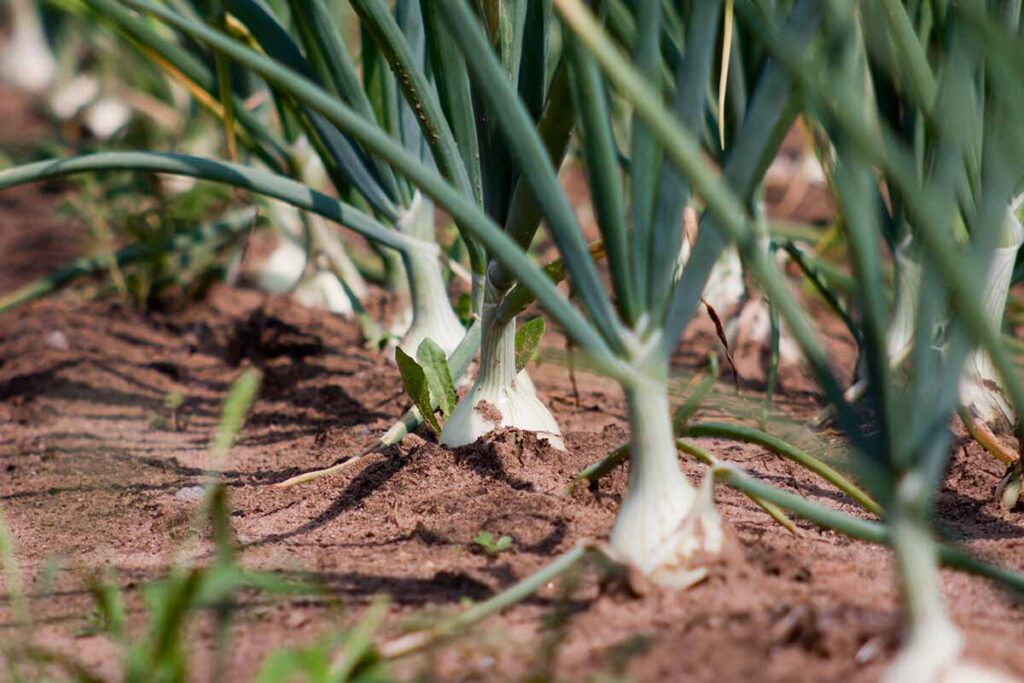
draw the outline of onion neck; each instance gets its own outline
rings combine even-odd
[[[437,258],[437,249],[424,248],[406,252],[402,258],[409,279],[412,311],[412,321],[400,344],[404,351],[414,357],[420,343],[426,338],[430,338],[448,353],[452,352],[464,336],[464,330],[449,302],[448,294]]]
[[[985,316],[988,322],[997,329],[1001,329],[1003,317],[1017,253],[1024,239],[1024,230],[1010,210],[1003,225],[998,245],[994,252],[983,292],[983,303]],[[977,350],[977,368],[984,378],[995,380],[998,376],[987,354]]]
[[[910,350],[913,340],[921,282],[921,266],[911,254],[911,244],[908,237],[897,249],[895,253],[897,286],[896,299],[893,318],[886,335],[887,352],[890,364],[899,364]]]
[[[516,377],[515,360],[515,344],[516,322],[514,317],[506,321],[498,320],[496,314],[498,302],[490,289],[485,297],[483,325],[481,341],[480,364],[477,381],[480,391],[487,393],[495,392],[503,388],[512,387]]]
[[[626,400],[631,430],[630,449],[630,466],[627,496],[640,492],[648,496],[671,495],[678,486],[678,481],[683,481],[689,487],[679,468],[666,384],[652,382],[650,386],[640,389],[632,388],[626,390]]]
[[[421,341],[429,337],[448,353],[452,352],[464,336],[464,330],[450,304],[439,261],[439,249],[434,239],[433,228],[434,219],[433,206],[417,192],[406,212],[397,223],[399,231],[416,241],[403,253],[402,260],[408,279],[411,299],[412,321],[399,344],[406,353],[414,357]]]
[[[13,0],[11,4],[10,23],[10,35],[3,55],[0,55],[0,74],[9,82],[17,87],[32,93],[41,93],[51,86],[57,75],[57,63],[46,37],[40,17],[34,4],[28,0]]]

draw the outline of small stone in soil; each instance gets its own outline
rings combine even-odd
[[[188,487],[185,487],[177,491],[174,495],[174,499],[177,500],[187,502],[195,502],[201,500],[204,495],[204,490],[202,486],[192,486]]]
[[[52,349],[60,351],[69,351],[70,345],[66,336],[61,330],[53,330],[45,337],[45,345]]]

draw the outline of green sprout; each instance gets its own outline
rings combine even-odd
[[[506,535],[502,535],[496,538],[495,535],[487,531],[481,531],[473,537],[472,542],[490,556],[495,557],[510,550],[513,545],[513,537]]]

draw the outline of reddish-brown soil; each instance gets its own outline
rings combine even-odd
[[[35,620],[34,643],[79,659],[90,671],[117,678],[118,650],[106,636],[84,634],[92,606],[88,577],[106,571],[125,592],[136,627],[143,618],[139,587],[167,572],[187,539],[222,398],[243,367],[259,367],[265,376],[259,398],[223,468],[242,565],[320,581],[327,597],[275,598],[245,593],[233,628],[230,680],[249,680],[269,652],[284,645],[310,643],[357,620],[378,595],[391,600],[385,635],[488,597],[528,575],[584,538],[606,538],[625,484],[624,469],[604,480],[597,491],[564,492],[570,474],[603,456],[627,436],[621,395],[614,383],[580,372],[577,395],[561,362],[543,362],[531,374],[566,434],[566,454],[510,433],[456,452],[440,447],[423,431],[333,477],[288,490],[271,485],[300,472],[329,465],[365,448],[406,406],[397,374],[382,355],[363,349],[356,324],[249,291],[217,286],[207,301],[174,313],[138,313],[115,302],[87,302],[66,294],[0,316],[0,504],[11,528]],[[734,560],[685,593],[645,590],[641,596],[600,581],[597,569],[584,570],[575,582],[556,582],[429,656],[396,664],[394,675],[453,680],[584,680],[624,674],[637,681],[775,681],[874,680],[895,650],[900,631],[890,552],[799,522],[800,536],[790,535],[740,494],[720,486],[716,501],[738,545]],[[1004,566],[1024,571],[1024,522],[990,500],[1002,469],[972,444],[959,445],[939,503],[940,524],[948,535]],[[76,252],[79,228],[55,216],[53,190],[30,188],[0,195],[0,293],[41,275]],[[1024,676],[1024,612],[1018,602],[983,580],[947,571],[942,585],[954,619],[967,636],[969,656]],[[703,446],[777,485],[852,514],[859,511],[828,486],[757,447],[708,439]],[[833,460],[842,447],[833,433],[814,433],[806,426],[818,408],[813,390],[798,370],[785,371],[771,430]],[[763,398],[756,351],[740,353],[740,395],[726,377],[701,416],[758,415]],[[706,320],[689,333],[676,360],[680,388],[715,342]],[[190,635],[195,677],[201,679],[215,640],[210,624],[200,619]],[[477,551],[471,539],[481,530],[513,537],[513,548],[495,558]],[[0,600],[0,641],[18,632],[9,597]],[[848,372],[854,347],[836,331],[829,346]],[[163,400],[174,392],[184,397],[176,428]],[[706,468],[685,460],[681,465],[695,483]],[[547,338],[548,358],[560,358],[560,337]]]

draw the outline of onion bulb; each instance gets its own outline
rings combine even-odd
[[[299,212],[293,208],[275,203],[271,207],[271,211],[282,229],[283,234],[274,250],[261,266],[255,277],[256,285],[264,291],[281,294],[290,293],[297,302],[307,307],[324,309],[336,314],[347,316],[352,314],[353,308],[350,298],[334,272],[318,264],[307,267],[308,252],[297,240],[301,230]],[[326,260],[338,263],[338,259],[345,257],[341,245],[331,241],[330,236],[318,221],[311,220],[313,244],[321,249]]]
[[[57,63],[48,43],[34,3],[29,0],[9,0],[11,33],[9,39],[0,52],[0,80],[22,90],[32,93],[42,93],[51,86],[57,74]]]
[[[909,640],[881,678],[881,683],[904,683],[908,681],[923,683],[1020,683],[1018,679],[967,660],[962,657],[963,637],[947,618],[943,617],[930,622],[915,626]]]
[[[92,103],[85,111],[83,120],[86,128],[93,136],[100,140],[106,140],[112,137],[125,127],[132,118],[132,110],[126,103],[114,96],[104,96]]]
[[[904,607],[909,619],[907,641],[882,677],[882,683],[902,683],[906,681],[925,683],[1007,683],[1018,680],[963,659],[964,639],[947,614],[941,591],[935,543],[927,523],[911,513],[913,501],[924,484],[920,476],[911,474],[901,481],[889,526],[900,576]]]
[[[73,117],[86,106],[97,98],[99,94],[99,82],[95,77],[88,75],[81,75],[76,77],[69,82],[57,88],[49,97],[49,107],[54,116],[61,120],[67,120]]]
[[[973,415],[994,427],[1007,430],[1016,422],[1016,412],[1007,398],[1000,378],[988,354],[979,348],[968,356],[960,381],[959,392],[961,405]],[[1015,213],[1024,198],[1023,194],[1007,212],[998,246],[994,251],[984,290],[983,303],[986,319],[997,329],[1001,328],[1003,317],[1017,253],[1024,240],[1024,228]]]
[[[458,404],[442,430],[439,442],[452,448],[470,444],[496,429],[506,427],[531,432],[561,451],[565,449],[560,430],[554,418],[537,396],[535,388],[525,369],[517,373],[515,365],[515,319],[504,321],[497,319],[496,313],[502,294],[488,283],[485,294],[480,363],[477,376],[471,388]]]
[[[896,294],[893,317],[886,334],[886,344],[889,362],[896,365],[908,354],[913,342],[922,274],[920,265],[911,254],[911,241],[908,236],[894,251],[896,266]]]
[[[532,383],[524,372],[517,373],[515,367],[515,319],[506,323],[494,322],[494,303],[485,303],[484,322],[479,370],[476,379],[469,391],[456,407],[443,429],[439,440],[442,445],[457,447],[473,443],[490,432],[500,428],[512,428],[533,433],[559,450],[566,450],[560,430],[553,416],[537,396]]]
[[[352,304],[345,290],[334,273],[326,271],[319,271],[302,283],[293,293],[293,298],[302,305],[311,308],[323,309],[335,314],[346,316],[351,316],[353,309]]]
[[[698,491],[689,482],[679,468],[669,408],[666,383],[652,380],[648,386],[640,385],[627,389],[626,393],[631,429],[629,481],[609,543],[617,557],[658,583],[676,587],[684,587],[702,579],[706,572],[700,565],[702,559],[720,554],[723,544],[721,520],[714,507],[710,477]]]

